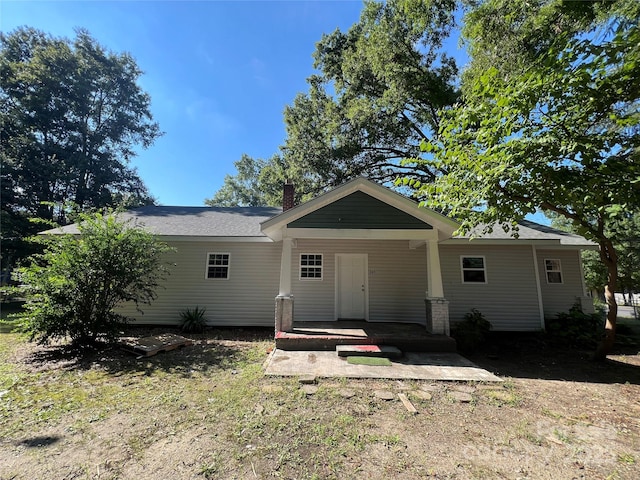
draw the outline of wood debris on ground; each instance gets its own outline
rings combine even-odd
[[[152,356],[160,352],[164,352],[187,346],[193,345],[193,341],[180,335],[174,334],[166,333],[135,339],[130,339],[122,340],[119,344],[122,349],[143,357],[147,357]]]
[[[401,401],[409,413],[413,414],[417,414],[417,410],[411,402],[404,393],[398,393],[398,396]]]

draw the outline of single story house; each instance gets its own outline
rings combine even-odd
[[[133,219],[176,249],[168,259],[174,265],[164,287],[157,290],[158,298],[141,314],[131,307],[123,312],[141,324],[179,324],[181,310],[205,306],[208,323],[218,326],[269,326],[276,325],[276,331],[290,331],[296,321],[310,322],[349,319],[371,322],[402,322],[423,324],[432,334],[449,334],[450,323],[459,322],[473,307],[483,313],[496,331],[537,331],[544,328],[544,318],[568,309],[578,301],[587,312],[593,307],[585,292],[580,251],[595,246],[584,238],[527,221],[521,223],[517,240],[498,227],[492,233],[473,237],[453,235],[458,226],[454,221],[399,194],[360,177],[300,205],[293,206],[293,185],[284,185],[283,209],[266,207],[189,207],[155,206],[133,209],[122,216]],[[58,230],[54,233],[78,233],[73,225]]]

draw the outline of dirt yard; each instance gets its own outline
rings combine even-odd
[[[25,343],[13,334],[0,334],[0,479],[228,479],[274,478],[297,479],[357,478],[380,479],[636,479],[640,478],[640,357],[637,347],[627,346],[603,364],[590,363],[587,352],[553,347],[538,337],[501,337],[485,350],[468,358],[506,379],[501,385],[441,382],[319,379],[315,393],[305,393],[297,379],[263,377],[262,365],[272,347],[270,330],[218,330],[194,336],[195,346],[140,359],[116,349],[89,352],[82,360],[61,346],[44,348]],[[419,412],[411,415],[396,394],[404,392]],[[393,400],[378,398],[391,391]],[[144,335],[151,332],[139,330],[131,334]]]

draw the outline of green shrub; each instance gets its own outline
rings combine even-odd
[[[206,307],[201,309],[196,306],[193,310],[189,309],[180,313],[180,316],[182,320],[181,328],[183,332],[190,333],[202,333],[206,326],[206,321],[204,317],[206,311]]]
[[[124,302],[134,302],[139,309],[141,304],[149,304],[156,296],[155,291],[160,281],[168,272],[162,257],[170,248],[139,227],[118,220],[115,215],[82,214],[78,225],[79,235],[64,234],[51,236],[42,240],[46,247],[42,254],[31,257],[31,265],[17,270],[21,293],[27,300],[21,313],[17,313],[20,329],[29,334],[30,338],[44,345],[52,340],[69,338],[76,346],[90,345],[99,339],[112,340],[116,338],[127,318],[113,310]]]
[[[546,320],[545,324],[548,337],[555,342],[565,344],[573,347],[588,348],[590,349],[596,346],[601,338],[604,327],[604,315],[600,312],[592,314],[587,314],[581,311],[579,304],[575,304],[568,312],[562,312],[557,314],[555,318]]]
[[[469,313],[465,314],[464,320],[458,323],[452,330],[452,337],[456,339],[458,350],[465,352],[472,352],[485,342],[488,334],[491,329],[491,324],[484,316],[481,312],[476,309],[472,309]]]

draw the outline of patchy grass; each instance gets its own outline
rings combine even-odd
[[[635,456],[629,453],[620,453],[622,454],[618,454],[617,458],[618,462],[626,464],[632,465],[636,463],[636,459]]]
[[[494,405],[501,406],[506,406],[517,407],[522,400],[520,396],[514,391],[499,390],[487,390],[483,392],[485,397],[487,401]]]
[[[45,348],[32,346],[13,333],[0,336],[0,478],[207,478],[299,478],[303,479],[380,478],[571,478],[575,477],[636,479],[640,471],[635,452],[640,451],[640,427],[637,414],[638,383],[602,382],[603,376],[580,382],[538,378],[523,368],[501,385],[411,381],[320,379],[317,394],[306,395],[295,378],[264,378],[262,365],[273,345],[270,330],[217,330],[192,336],[196,345],[142,359],[107,347],[79,355],[62,345]],[[409,394],[419,414],[410,416],[398,400],[378,400],[372,392],[383,389]],[[473,403],[456,401],[450,392],[462,385],[473,390]],[[500,368],[515,368],[506,359]],[[576,368],[564,361],[568,373]],[[620,364],[609,366],[619,372]],[[549,357],[548,351],[536,361]]]
[[[391,366],[392,364],[391,360],[387,358],[379,357],[355,356],[350,356],[346,359],[349,364],[358,365],[381,366]]]

